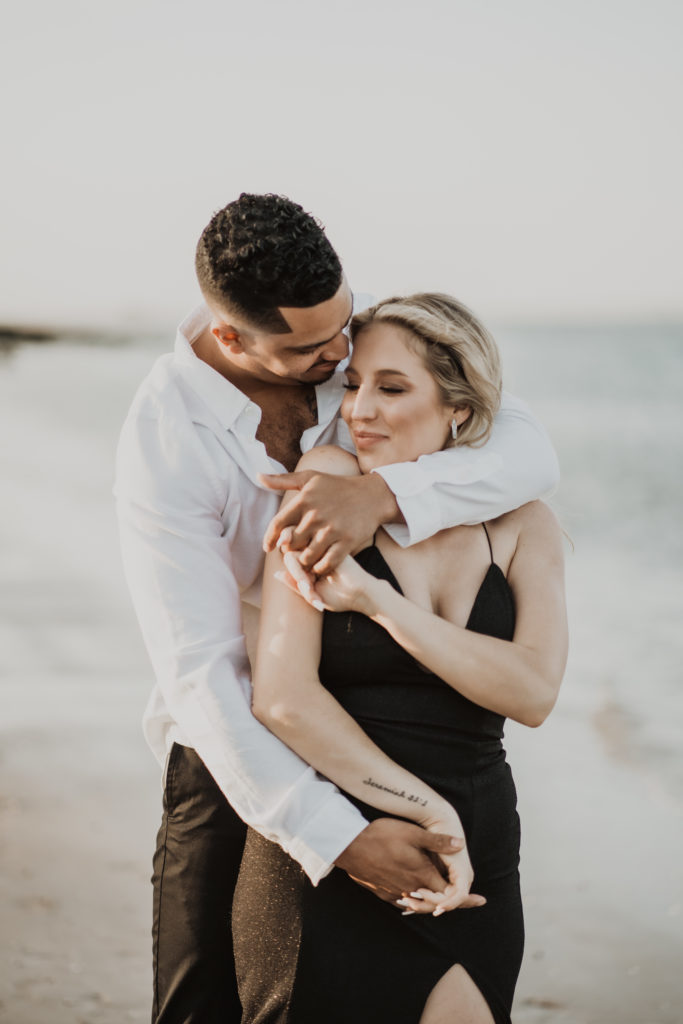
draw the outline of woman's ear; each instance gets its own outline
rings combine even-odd
[[[473,414],[470,406],[465,405],[452,409],[452,419],[454,419],[458,427],[462,426],[470,417]]]
[[[219,342],[235,354],[239,354],[244,350],[238,330],[227,324],[220,324],[212,327],[212,333]]]

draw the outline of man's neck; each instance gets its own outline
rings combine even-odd
[[[294,469],[301,454],[300,441],[303,432],[317,423],[317,405],[314,385],[292,382],[280,383],[264,380],[235,365],[229,358],[221,353],[210,328],[206,328],[193,345],[194,352],[198,357],[228,380],[252,401],[262,409],[262,415],[256,436],[265,446],[268,454],[290,470]]]

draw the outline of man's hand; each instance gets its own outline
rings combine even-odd
[[[301,564],[318,575],[330,574],[346,556],[370,541],[381,523],[399,521],[401,517],[394,496],[380,475],[373,473],[357,476],[338,476],[306,470],[293,473],[260,476],[261,483],[275,490],[295,490],[299,493],[284,505],[271,522],[264,538],[264,550],[269,551],[275,547],[283,529],[291,527],[287,548],[298,551]]]
[[[420,889],[441,893],[449,882],[437,866],[439,855],[454,854],[465,846],[464,838],[432,833],[415,824],[391,818],[380,818],[370,823],[342,853],[335,863],[359,883],[370,889],[381,899],[391,903]]]

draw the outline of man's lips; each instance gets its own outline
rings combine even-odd
[[[308,372],[322,372],[329,373],[334,372],[339,364],[339,361],[327,361],[325,362],[320,362],[313,365]]]

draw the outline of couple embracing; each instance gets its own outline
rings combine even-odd
[[[394,297],[359,312],[336,255],[318,222],[287,198],[244,194],[215,215],[198,241],[196,268],[205,303],[180,325],[173,354],[161,357],[139,390],[121,434],[116,490],[126,575],[157,680],[145,714],[145,734],[164,769],[164,808],[154,861],[154,1021],[158,1024],[353,1024],[508,1023],[523,945],[516,793],[502,744],[505,717],[536,727],[554,704],[564,668],[566,641],[561,540],[556,520],[538,498],[557,484],[556,459],[544,431],[522,403],[502,392],[498,352],[492,337],[467,308],[446,294]]]

